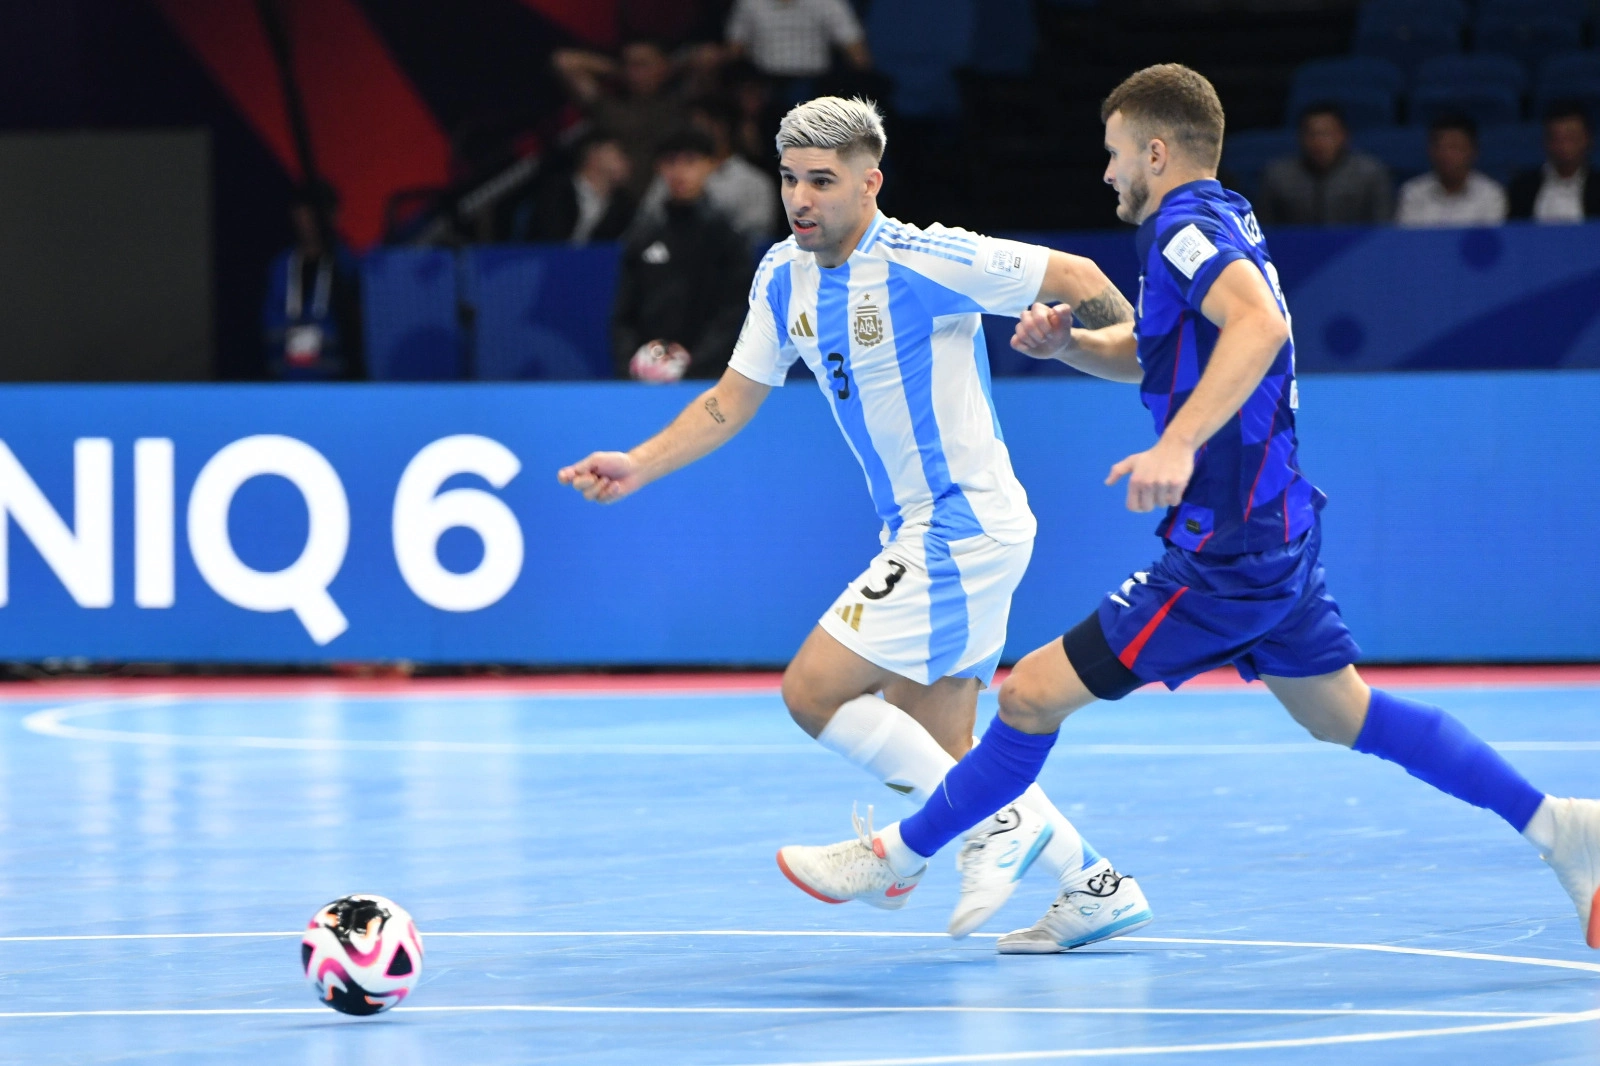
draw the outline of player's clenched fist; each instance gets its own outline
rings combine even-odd
[[[1010,344],[1016,350],[1031,357],[1041,359],[1058,358],[1072,347],[1072,307],[1064,303],[1050,307],[1042,303],[1036,303],[1022,313]]]
[[[1181,503],[1194,469],[1193,452],[1185,447],[1162,440],[1149,450],[1131,455],[1113,466],[1105,483],[1112,486],[1125,476],[1129,478],[1127,504],[1129,511],[1144,513],[1157,508],[1176,506]]]
[[[569,485],[581,493],[587,500],[603,503],[615,502],[637,490],[642,484],[635,462],[629,454],[621,452],[595,452],[582,460],[558,471],[558,480],[565,485]]]

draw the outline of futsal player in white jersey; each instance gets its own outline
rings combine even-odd
[[[981,313],[1016,316],[1037,301],[1072,303],[1079,318],[1094,327],[1132,320],[1132,308],[1092,261],[1055,251],[936,225],[924,230],[887,218],[876,209],[885,139],[878,109],[869,102],[826,97],[800,104],[784,118],[777,136],[783,199],[792,235],[769,250],[756,273],[744,326],[725,375],[661,433],[628,452],[596,452],[557,475],[592,501],[611,503],[712,451],[738,433],[798,359],[812,372],[863,471],[882,526],[882,551],[827,609],[783,675],[783,697],[794,719],[813,737],[892,788],[921,802],[971,746],[978,690],[989,682],[1004,646],[1010,601],[1030,559],[1036,523],[1013,469],[991,400]],[[971,833],[958,858],[964,890],[949,930],[958,937],[974,929],[998,909],[1035,858],[1056,874],[1064,891],[1081,893],[1084,943],[1097,938],[1099,899],[1121,884],[1120,902],[1139,890],[1090,848],[1036,786]],[[856,898],[883,909],[899,908],[926,868],[891,885],[844,892],[830,867],[830,893],[818,891],[804,855],[786,847],[777,857],[784,874],[805,892],[833,904]],[[873,837],[869,821],[854,820],[862,840]]]

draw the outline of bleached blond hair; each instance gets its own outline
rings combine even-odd
[[[874,102],[860,97],[849,99],[829,96],[817,98],[795,106],[782,120],[776,138],[778,154],[790,148],[834,149],[842,157],[862,153],[869,155],[875,165],[881,161],[886,145],[882,114]]]

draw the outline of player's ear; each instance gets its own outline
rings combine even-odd
[[[1147,162],[1152,173],[1159,175],[1163,173],[1170,160],[1170,151],[1165,141],[1159,138],[1152,138],[1147,147]]]
[[[883,180],[882,170],[872,166],[863,176],[865,193],[869,196],[876,196],[882,188]]]

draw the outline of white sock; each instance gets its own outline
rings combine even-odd
[[[817,738],[821,744],[867,772],[895,791],[908,796],[919,805],[924,803],[956,762],[918,722],[903,711],[876,695],[864,695],[844,703]]]
[[[1543,855],[1548,855],[1553,850],[1555,830],[1553,806],[1550,796],[1546,796],[1521,834]]]
[[[1034,781],[1016,802],[1045,818],[1052,829],[1052,837],[1035,862],[1053,874],[1062,885],[1077,881],[1082,872],[1099,860],[1100,856],[1086,843],[1072,824],[1051,801],[1038,783]],[[974,736],[974,747],[980,741]]]
[[[899,822],[895,822],[879,831],[876,838],[875,843],[883,848],[882,857],[899,877],[910,877],[927,867],[928,860],[914,851],[904,843],[899,832]]]

